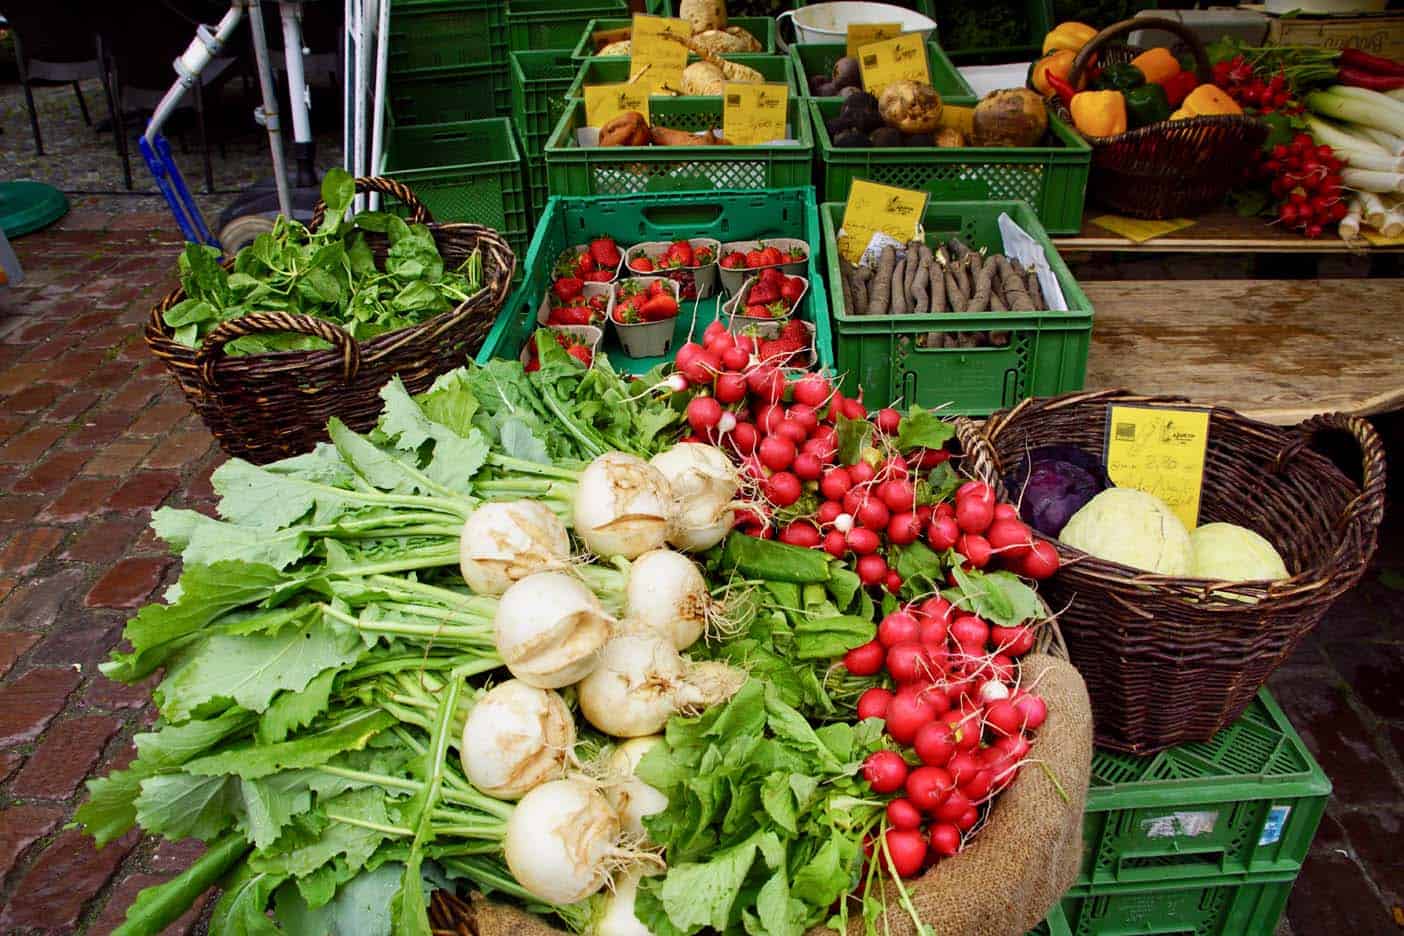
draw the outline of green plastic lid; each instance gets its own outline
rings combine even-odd
[[[69,204],[64,194],[54,187],[35,181],[21,180],[0,183],[0,228],[8,238],[13,239],[48,226],[68,212]]]

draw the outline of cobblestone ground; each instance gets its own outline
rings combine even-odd
[[[49,230],[22,238],[15,245],[29,277],[21,287],[0,291],[0,909],[0,933],[109,933],[142,887],[176,874],[198,855],[198,847],[141,839],[135,833],[99,852],[78,833],[64,828],[82,797],[82,780],[133,758],[132,735],[153,719],[148,684],[126,687],[101,677],[95,666],[118,641],[124,619],[174,578],[176,570],[146,526],[150,511],[161,504],[211,508],[210,474],[222,455],[144,344],[140,332],[151,305],[168,287],[178,244],[164,213],[109,214],[80,208]],[[1340,930],[1359,936],[1397,931],[1404,916],[1404,861],[1397,843],[1404,826],[1404,705],[1397,690],[1404,671],[1404,556],[1391,529],[1379,565],[1273,680],[1271,687],[1334,781],[1335,794],[1280,931],[1305,936]],[[201,929],[198,909],[168,931],[181,934]],[[1381,423],[1397,441],[1397,422]]]

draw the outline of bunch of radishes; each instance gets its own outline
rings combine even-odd
[[[943,597],[933,597],[888,614],[879,624],[876,640],[847,652],[842,665],[855,676],[890,676],[894,689],[875,687],[864,692],[857,704],[859,718],[883,718],[888,736],[905,749],[876,751],[864,763],[863,774],[876,794],[900,794],[887,804],[885,846],[895,872],[905,877],[914,876],[936,861],[957,854],[980,819],[980,809],[1015,779],[1030,749],[1031,736],[1047,719],[1044,699],[1018,686],[1014,661],[1034,648],[1035,636],[1030,626],[995,627],[973,614],[959,610]]]

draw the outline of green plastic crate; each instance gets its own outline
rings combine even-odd
[[[1075,890],[1104,885],[1299,871],[1324,812],[1332,784],[1265,688],[1243,716],[1208,742],[1187,744],[1144,758],[1097,749],[1084,821],[1084,859]]]
[[[1132,934],[1174,934],[1178,936],[1273,936],[1293,888],[1295,874],[1277,874],[1236,881],[1200,881],[1158,885],[1113,887],[1082,894],[1067,894],[1059,904],[1070,936],[1128,936]]]
[[[568,96],[572,98],[584,98],[583,88],[587,85],[626,82],[629,77],[630,63],[628,58],[616,57],[590,58],[579,64],[578,72],[568,91]],[[779,55],[749,54],[726,55],[726,60],[756,69],[769,82],[787,84],[792,97],[797,97],[799,93],[795,81],[794,65],[789,58]],[[673,100],[707,100],[699,96],[675,96]]]
[[[1051,0],[1012,0],[1009,11],[987,4],[970,4],[947,8],[960,10],[960,16],[984,16],[999,34],[1019,41],[1006,45],[967,45],[958,27],[936,15],[940,41],[954,63],[959,66],[1031,61],[1039,55],[1044,37],[1055,25]]]
[[[393,0],[390,11],[388,70],[392,76],[428,69],[494,65],[501,69],[507,65],[506,53],[504,4],[490,0]]]
[[[869,399],[899,400],[901,406],[942,407],[945,413],[984,416],[1031,396],[1050,396],[1083,388],[1093,318],[1092,307],[1028,206],[1021,202],[939,202],[932,199],[922,220],[930,242],[958,235],[973,248],[1002,249],[996,220],[1003,211],[1041,245],[1065,295],[1069,312],[1005,312],[970,314],[860,315],[845,308],[841,289],[836,236],[846,207],[840,203],[825,203],[820,210],[834,321],[836,360],[846,393],[855,394],[861,386]],[[1008,331],[1011,341],[1004,347],[958,348],[918,347],[917,337],[932,332],[965,332]]]
[[[566,110],[548,142],[546,158],[549,187],[552,195],[582,195],[714,189],[736,190],[806,186],[811,182],[813,143],[809,122],[804,119],[800,100],[791,97],[789,116],[797,145],[713,146],[580,147],[576,142],[576,129],[585,125],[584,100],[578,100]],[[677,129],[696,131],[722,126],[722,99],[701,97],[684,99],[653,98],[649,115],[654,122]]]
[[[388,107],[398,125],[437,124],[509,116],[511,104],[511,90],[506,69],[490,65],[469,67],[422,70],[389,77]]]
[[[493,358],[515,359],[536,325],[536,312],[549,287],[552,264],[562,251],[602,233],[614,236],[622,247],[644,241],[708,236],[723,241],[795,237],[815,246],[819,243],[819,225],[811,187],[740,192],[734,191],[551,198],[533,237],[525,264],[524,281],[500,314],[477,357],[479,364]],[[807,274],[811,285],[796,314],[816,326],[815,342],[820,366],[832,371],[834,360],[826,294],[815,250],[811,250]],[[689,300],[678,318],[673,350],[686,340],[690,327],[696,339],[716,316],[724,295],[698,301],[695,316]],[[623,356],[611,329],[603,346],[616,368],[639,374],[663,362],[663,358],[631,359]]]
[[[494,118],[481,120],[418,126],[395,126],[390,130],[382,173],[409,186],[439,222],[470,221],[496,230],[506,239],[519,259],[524,256],[530,235],[521,159],[509,119]]]
[[[539,52],[511,52],[511,89],[512,115],[528,156],[541,154],[547,139],[569,103],[568,92],[580,66],[561,49]]]
[[[1021,148],[977,147],[949,148],[913,148],[835,147],[824,122],[838,114],[842,101],[835,99],[808,99],[823,179],[821,196],[824,201],[845,201],[852,179],[864,179],[897,187],[931,191],[936,201],[1023,200],[1034,208],[1044,228],[1052,234],[1075,234],[1080,230],[1092,150],[1084,139],[1050,111],[1049,128],[1060,145]]]
[[[534,157],[529,157],[526,163],[526,178],[530,196],[531,215],[532,225],[536,224],[544,214],[549,196],[544,158],[539,155]]]
[[[593,19],[611,17],[629,17],[629,8],[625,0],[511,0],[507,4],[506,20],[508,44],[511,51],[571,49],[575,46],[585,25]]]
[[[790,45],[789,54],[795,66],[795,81],[802,96],[809,97],[809,75],[831,75],[835,63],[846,54],[846,45],[841,43],[801,43]],[[937,43],[927,43],[929,67],[933,87],[947,103],[969,106],[976,102],[977,95]]]
[[[631,18],[603,18],[594,20],[586,25],[571,53],[571,57],[578,61],[595,57],[591,39],[594,32],[630,28],[632,24]],[[763,53],[772,54],[777,52],[775,37],[775,19],[768,17],[740,17],[728,17],[728,25],[732,25],[745,29],[761,43]],[[648,12],[652,15],[670,15],[663,11],[656,11],[651,8]],[[659,8],[665,5],[665,0],[659,0]]]

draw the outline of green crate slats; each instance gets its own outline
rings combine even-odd
[[[937,201],[1023,200],[1033,207],[1046,230],[1054,234],[1074,234],[1080,230],[1092,150],[1084,139],[1053,114],[1049,114],[1050,130],[1062,145],[1021,148],[907,148],[835,147],[824,122],[838,114],[842,101],[835,99],[808,99],[823,178],[821,196],[824,201],[845,201],[852,179],[865,179],[898,187],[931,191]]]
[[[570,49],[576,45],[582,28],[592,19],[612,17],[629,17],[629,8],[625,0],[511,0],[507,4],[506,20],[508,44],[511,51]]]
[[[1242,881],[1185,882],[1144,889],[1125,887],[1065,896],[1060,902],[1060,911],[1066,922],[1066,931],[1073,936],[1124,936],[1130,934],[1187,934],[1191,936],[1273,936],[1294,885],[1295,875],[1271,875]]]
[[[568,96],[572,98],[583,98],[585,85],[625,82],[629,79],[629,58],[613,57],[597,57],[580,62],[578,72],[568,91]],[[726,60],[755,69],[760,72],[767,82],[787,84],[792,97],[800,96],[795,81],[795,70],[792,61],[788,57],[777,55],[756,54],[727,54]],[[703,100],[700,96],[677,96],[682,100]]]
[[[527,159],[525,170],[527,184],[530,196],[531,219],[534,226],[545,212],[547,201],[549,197],[545,165],[542,156],[538,155]]]
[[[511,89],[506,69],[490,65],[473,67],[423,70],[389,77],[388,108],[399,125],[448,123],[510,115]]]
[[[515,359],[536,324],[536,311],[548,288],[553,262],[566,247],[583,243],[599,233],[614,236],[622,247],[639,242],[680,238],[711,237],[723,241],[796,237],[812,245],[807,274],[811,286],[800,306],[798,317],[813,322],[820,366],[832,371],[834,358],[827,297],[818,264],[819,224],[812,189],[804,188],[553,198],[538,225],[528,252],[522,285],[505,306],[478,355],[479,364],[493,358]],[[696,319],[696,335],[714,318],[725,295],[699,301]],[[663,359],[633,359],[611,354],[611,361],[618,367],[640,374]],[[693,317],[690,303],[678,320],[673,349],[682,342]],[[606,338],[605,348],[618,347],[612,334]]]
[[[813,146],[811,131],[797,98],[790,98],[791,131],[799,141],[797,145],[717,146],[580,147],[576,142],[576,129],[585,125],[584,101],[578,99],[563,115],[546,146],[546,160],[549,188],[552,195],[583,195],[711,189],[751,189],[807,186],[811,182]],[[654,98],[649,105],[652,122],[682,130],[697,131],[722,126],[722,104],[720,98],[695,98],[681,99]]]
[[[571,55],[572,59],[581,60],[597,57],[594,53],[591,38],[595,32],[631,28],[632,18],[603,18],[593,20],[588,23],[573,48]],[[728,25],[733,25],[746,30],[759,41],[765,54],[777,54],[775,19],[768,17],[751,17],[739,16],[728,18]],[[660,15],[651,9],[652,15]]]
[[[1028,206],[1021,202],[938,202],[932,199],[923,220],[927,237],[945,239],[958,234],[973,247],[1002,248],[996,220],[1002,211],[1039,242],[1062,287],[1069,312],[950,313],[896,316],[859,314],[845,308],[841,290],[832,290],[836,359],[846,393],[856,393],[859,386],[882,400],[901,400],[903,406],[944,407],[943,412],[982,416],[1031,396],[1046,396],[1082,389],[1093,320],[1092,307]],[[1008,346],[964,349],[918,347],[916,338],[929,332],[1008,331]],[[844,204],[828,202],[820,207],[829,283],[840,283],[836,234],[842,223]]]
[[[568,91],[577,75],[580,65],[561,49],[537,52],[511,52],[512,98],[512,116],[524,143],[528,156],[541,154],[548,137],[568,105]]]
[[[391,76],[432,68],[496,65],[500,70],[507,66],[504,3],[488,0],[392,0],[390,13],[388,69]]]
[[[1330,797],[1331,783],[1266,689],[1240,719],[1207,742],[1187,744],[1144,758],[1097,750],[1084,823],[1084,860],[1076,888],[1136,882],[1159,882],[1196,877],[1299,871]]]
[[[846,45],[841,43],[797,43],[790,46],[789,53],[795,67],[795,81],[802,96],[809,97],[809,75],[831,75],[835,63],[846,54]],[[948,104],[973,105],[978,97],[937,43],[927,43],[929,67],[933,87]]]
[[[410,186],[438,222],[471,221],[497,230],[508,242],[519,259],[524,258],[530,233],[521,160],[510,121],[503,117],[480,120],[416,126],[395,126],[390,132],[384,162],[384,174]]]
[[[960,46],[961,37],[948,24],[943,32],[941,17],[937,16],[939,40],[953,62],[959,66],[1028,61],[1038,56],[1044,36],[1054,27],[1052,0],[1009,0],[1011,7],[1022,10],[1021,22],[1017,13],[1011,17],[1003,10],[989,4],[975,4],[963,5],[958,8],[975,16],[984,16],[1002,35],[1017,36],[1023,40],[1010,45],[990,46]]]

